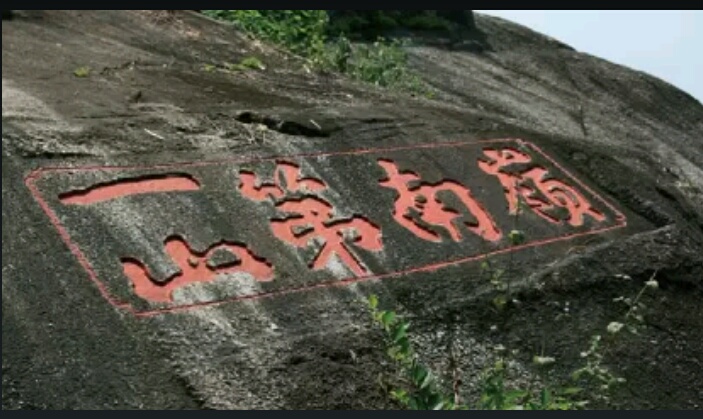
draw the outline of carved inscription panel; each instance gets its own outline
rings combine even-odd
[[[246,299],[252,299],[438,269],[449,264],[469,263],[486,255],[549,244],[579,236],[601,233],[625,226],[625,216],[533,143],[511,139],[476,142],[421,145],[292,156],[125,167],[42,168],[29,175],[25,182],[92,281],[110,303],[140,316]],[[517,216],[528,231],[527,241],[517,247],[508,238]]]

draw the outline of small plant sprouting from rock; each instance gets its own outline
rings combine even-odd
[[[489,260],[487,259],[482,262],[481,267],[482,275],[487,275],[490,283],[496,295],[492,300],[492,303],[499,312],[504,310],[504,309],[508,303],[508,283],[504,280],[505,270],[494,268]]]
[[[246,69],[251,69],[263,71],[266,70],[266,67],[261,60],[256,57],[251,56],[243,59],[239,64],[242,67]]]
[[[203,71],[210,73],[218,70],[225,73],[242,72],[252,70],[265,71],[266,67],[262,61],[258,58],[253,56],[243,58],[239,63],[233,63],[225,62],[220,66],[212,64],[206,64],[201,67]]]
[[[512,230],[509,234],[509,238],[512,245],[517,246],[523,244],[525,241],[525,235],[523,231],[519,230]]]
[[[79,68],[78,68],[73,72],[74,76],[80,78],[84,78],[88,77],[91,73],[92,69],[90,67],[84,66]]]
[[[212,64],[205,64],[202,66],[202,70],[209,73],[213,72],[217,70],[217,66]]]
[[[510,282],[505,280],[505,274],[513,270],[514,264],[514,260],[513,253],[511,253],[507,269],[501,269],[494,267],[489,258],[487,256],[481,264],[481,279],[487,276],[495,295],[492,300],[493,305],[499,312],[503,311],[511,300],[510,289]],[[515,205],[516,211],[513,217],[513,227],[508,236],[509,245],[513,247],[520,246],[526,242],[526,233],[520,229],[520,218],[524,210],[529,208],[522,197],[518,197]]]
[[[388,356],[399,366],[402,372],[401,380],[405,384],[404,388],[391,390],[390,394],[395,400],[411,410],[454,410],[458,407],[451,398],[443,394],[434,374],[420,362],[412,347],[408,335],[410,324],[399,318],[395,312],[378,310],[378,300],[377,296],[371,296],[368,301],[374,321],[382,327],[386,334],[387,347],[386,348]]]

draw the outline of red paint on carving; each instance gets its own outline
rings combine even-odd
[[[254,173],[246,171],[240,171],[240,183],[239,188],[241,193],[250,199],[258,201],[262,201],[269,198],[274,199],[281,199],[284,195],[284,191],[276,184],[266,184],[257,182],[257,177]]]
[[[255,174],[244,171],[240,172],[240,191],[246,198],[256,201],[270,199],[274,201],[278,210],[286,214],[285,218],[271,220],[271,228],[275,236],[281,240],[296,247],[304,248],[314,244],[314,240],[322,241],[322,248],[310,264],[311,268],[317,270],[324,269],[335,254],[358,277],[368,272],[351,251],[347,243],[351,242],[357,247],[372,251],[379,251],[383,248],[380,229],[369,221],[359,216],[343,220],[334,220],[334,207],[320,198],[307,196],[303,198],[294,199],[288,197],[293,192],[318,193],[326,189],[326,184],[321,180],[310,178],[302,178],[299,166],[290,163],[282,162],[276,166],[273,183],[260,182]]]
[[[546,159],[566,175],[572,178],[573,181],[581,187],[581,188],[589,193],[599,200],[611,210],[615,215],[616,220],[624,226],[626,226],[627,222],[626,216],[621,212],[615,208],[616,207],[603,198],[582,182],[577,179],[571,172],[566,169],[555,160],[544,152],[543,150],[534,144],[519,139],[515,142],[531,148],[542,155],[542,157]]]
[[[412,182],[420,182],[422,178],[411,172],[400,172],[396,163],[388,160],[378,160],[379,165],[384,168],[387,173],[388,177],[380,182],[381,186],[394,189],[398,192],[393,213],[395,220],[404,227],[422,239],[435,242],[442,242],[441,236],[430,228],[424,226],[420,221],[430,225],[440,227],[448,231],[452,239],[457,242],[463,239],[461,232],[456,225],[456,221],[463,216],[456,210],[446,207],[439,197],[440,192],[452,192],[478,221],[476,226],[463,222],[469,230],[487,240],[494,242],[501,239],[502,234],[491,216],[473,196],[470,190],[457,182],[446,180],[433,185],[421,183],[412,186]],[[413,217],[412,212],[418,213],[418,217]]]
[[[562,223],[549,212],[558,207],[566,209],[569,214],[569,224],[575,227],[583,225],[585,215],[589,216],[602,223],[606,218],[604,214],[596,210],[581,193],[574,188],[557,179],[547,179],[548,172],[545,168],[537,166],[517,174],[501,171],[512,164],[523,164],[532,162],[531,156],[516,149],[504,148],[500,150],[485,149],[484,154],[489,160],[479,160],[478,165],[481,170],[498,178],[505,192],[509,207],[509,213],[513,215],[517,213],[517,207],[518,197],[522,197],[527,205],[539,216],[550,222],[557,224]],[[536,195],[536,191],[547,199],[545,200]]]
[[[144,299],[152,302],[163,303],[173,302],[172,294],[174,290],[196,283],[211,282],[221,275],[240,272],[250,274],[256,281],[267,282],[273,280],[273,270],[271,266],[256,256],[243,245],[226,242],[222,242],[212,246],[203,252],[195,252],[182,237],[171,237],[165,243],[165,249],[170,258],[179,268],[179,272],[162,282],[156,280],[142,263],[134,259],[124,259],[122,263],[125,275],[129,278],[133,286],[135,294]],[[214,253],[221,250],[228,251],[236,258],[236,262],[224,267],[216,267],[208,266],[208,261]]]
[[[170,176],[147,177],[143,177],[121,180],[113,182],[101,184],[82,190],[68,192],[60,195],[59,198],[63,204],[70,205],[89,205],[133,195],[155,193],[173,192],[196,191],[200,189],[200,184],[188,175],[168,175]]]
[[[276,173],[276,178],[281,188],[283,186],[279,179],[280,178],[285,181],[285,189],[291,192],[318,193],[326,189],[327,185],[323,181],[312,178],[302,178],[299,166],[286,162],[282,162],[277,164]]]
[[[286,191],[293,192],[299,192],[316,193],[320,192],[326,188],[326,184],[320,180],[309,178],[302,178],[299,167],[293,164],[285,162],[280,162],[277,166],[274,173],[274,183],[268,183],[261,182],[254,173],[247,171],[240,171],[240,182],[239,189],[242,194],[250,199],[258,201],[262,201],[270,198],[274,200],[282,199],[286,195]]]
[[[379,149],[360,149],[343,152],[329,152],[307,153],[286,157],[290,158],[320,158],[338,156],[352,156],[420,149],[433,149],[447,147],[465,147],[509,141],[531,148],[555,166],[581,188],[591,194],[615,213],[616,224],[608,227],[541,240],[473,256],[385,274],[327,281],[312,285],[243,296],[237,296],[221,300],[153,310],[139,310],[128,302],[119,301],[112,296],[84,254],[73,240],[38,188],[36,183],[46,173],[71,173],[79,171],[167,170],[177,168],[191,168],[238,163],[257,163],[278,161],[281,157],[259,158],[235,158],[216,161],[207,161],[161,164],[150,166],[88,166],[77,169],[73,167],[46,167],[34,170],[25,177],[25,184],[34,198],[57,230],[62,240],[88,274],[88,278],[93,282],[102,296],[114,307],[125,311],[139,318],[146,318],[173,313],[178,313],[197,308],[216,307],[221,305],[245,301],[253,301],[328,288],[348,286],[357,283],[390,279],[418,273],[435,271],[451,266],[478,261],[484,258],[594,235],[601,234],[627,227],[627,217],[613,205],[582,182],[537,146],[524,140],[508,138],[468,142],[460,141],[391,147]]]
[[[365,274],[366,270],[350,250],[346,243],[347,239],[357,247],[372,251],[379,251],[383,248],[380,229],[367,220],[360,217],[335,221],[333,219],[333,207],[319,198],[308,197],[300,200],[288,200],[279,204],[275,207],[284,213],[293,215],[281,220],[272,220],[271,227],[275,236],[285,242],[301,248],[310,246],[315,239],[323,242],[321,249],[312,262],[311,267],[316,270],[324,269],[335,253],[358,277]]]

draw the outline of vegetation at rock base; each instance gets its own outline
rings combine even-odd
[[[203,13],[211,17],[230,22],[252,35],[285,48],[290,52],[304,58],[312,69],[324,71],[336,71],[347,75],[352,78],[379,86],[431,97],[433,92],[408,65],[408,57],[403,48],[409,44],[407,40],[399,39],[388,39],[378,36],[372,43],[353,43],[347,35],[378,25],[378,19],[387,23],[377,27],[392,27],[404,19],[403,24],[408,24],[412,27],[449,27],[451,23],[434,14],[409,16],[381,11],[348,14],[332,23],[328,11],[322,10],[204,10]]]
[[[441,384],[434,372],[424,365],[412,346],[410,332],[411,325],[394,311],[379,309],[379,300],[375,295],[369,296],[368,303],[373,320],[384,330],[386,338],[386,352],[396,365],[396,369],[388,374],[395,387],[389,389],[389,396],[406,408],[414,410],[577,410],[585,408],[593,401],[609,401],[609,392],[626,381],[611,372],[603,363],[607,347],[615,343],[622,333],[628,332],[637,335],[643,322],[641,314],[636,314],[645,306],[641,299],[647,291],[658,288],[657,282],[654,277],[645,284],[634,300],[622,298],[629,303],[630,309],[621,321],[614,321],[609,324],[603,334],[593,335],[589,349],[580,354],[583,365],[572,372],[567,382],[544,384],[549,378],[547,372],[557,361],[554,357],[535,355],[532,362],[540,382],[534,381],[526,388],[516,388],[509,385],[511,366],[514,362],[505,347],[495,348],[496,361],[485,370],[479,379],[481,393],[477,400],[467,403],[462,401],[460,395],[460,380],[452,384],[453,392],[445,390],[448,386]]]

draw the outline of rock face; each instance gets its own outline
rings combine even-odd
[[[496,345],[519,350],[518,364],[528,366],[533,354],[547,354],[559,360],[556,374],[572,371],[591,338],[625,311],[612,300],[633,295],[656,273],[661,289],[648,298],[643,332],[613,347],[605,361],[628,381],[611,400],[616,407],[693,409],[703,407],[701,373],[703,347],[703,105],[658,79],[589,56],[508,21],[477,15],[474,22],[487,48],[480,54],[421,45],[410,49],[412,64],[438,92],[433,100],[380,90],[331,75],[309,74],[297,60],[195,13],[160,14],[147,11],[26,11],[26,17],[3,23],[2,138],[3,408],[86,408],[355,409],[394,407],[379,389],[378,374],[389,370],[378,331],[370,324],[363,298],[373,293],[413,321],[413,335],[422,358],[446,379],[451,379],[448,350],[452,346],[469,395]],[[485,258],[504,268],[517,302],[498,313],[491,302],[495,295],[479,267]],[[267,69],[229,72],[223,63],[257,56]],[[526,242],[512,248],[509,237],[517,222]],[[517,195],[528,205],[519,217],[509,214]]]

